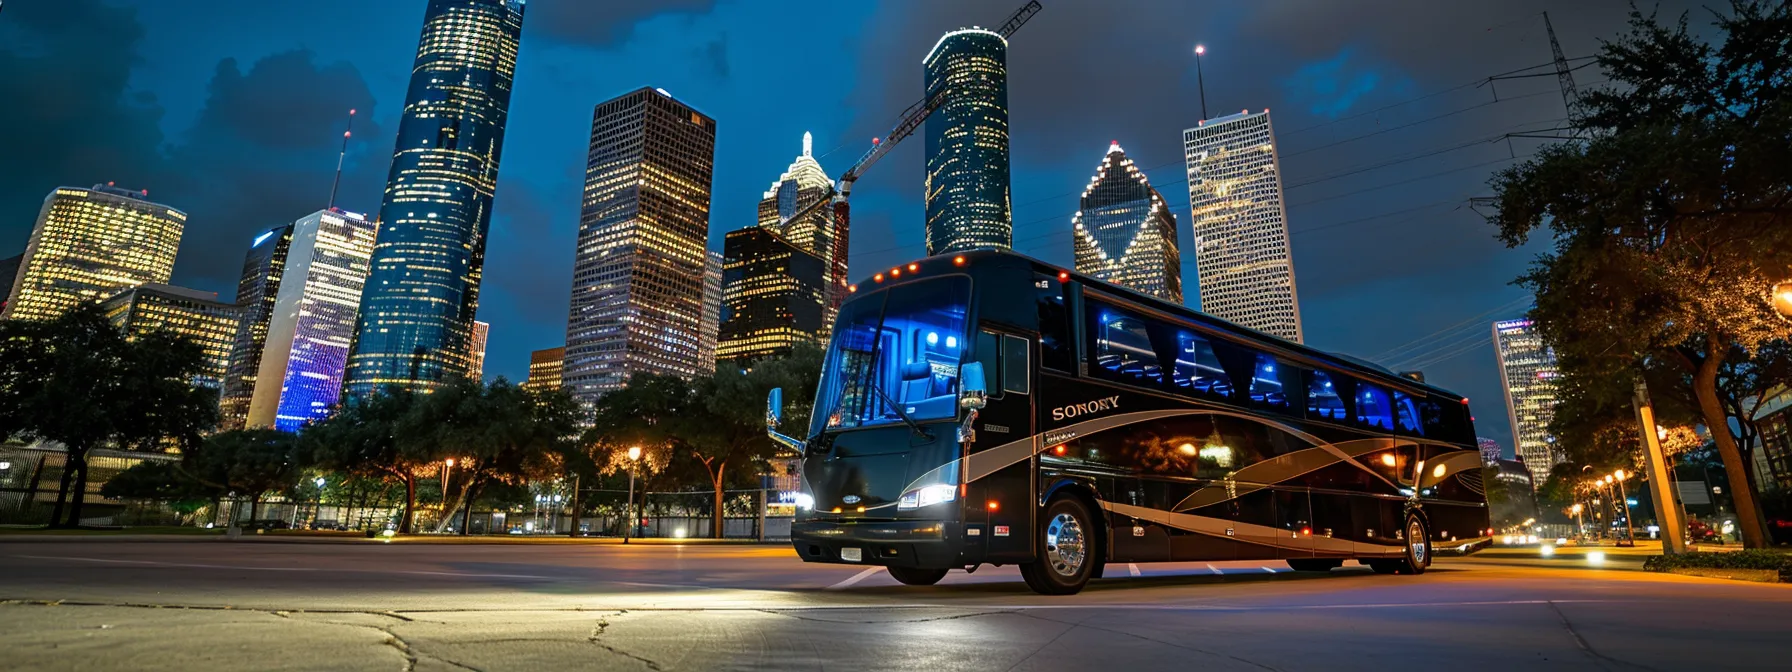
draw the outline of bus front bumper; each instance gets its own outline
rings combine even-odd
[[[934,569],[963,567],[978,561],[967,557],[961,523],[953,521],[830,521],[807,520],[795,522],[792,528],[792,543],[799,556],[807,562],[909,567]],[[857,551],[857,560],[850,558]]]

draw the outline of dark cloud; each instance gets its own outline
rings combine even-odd
[[[695,50],[693,55],[699,66],[708,75],[719,81],[729,79],[731,72],[727,54],[728,40],[727,33],[724,33]]]
[[[379,192],[389,161],[391,135],[377,124],[374,98],[356,68],[344,62],[319,63],[317,55],[303,49],[267,56],[244,71],[233,58],[217,64],[206,103],[192,129],[168,151],[169,177],[168,202],[186,205],[190,218],[176,270],[182,280],[202,287],[219,288],[227,295],[239,270],[246,243],[256,232],[326,207],[350,108],[357,111],[337,205],[351,211],[375,213],[379,206]]]
[[[136,188],[159,188],[165,166],[157,150],[164,140],[158,125],[163,113],[153,94],[128,87],[135,49],[144,34],[133,10],[108,6],[94,0],[72,0],[54,3],[15,3],[0,22],[0,123],[0,258],[23,251],[45,196],[58,185],[83,186],[112,180]]]
[[[626,40],[640,21],[659,15],[680,15],[689,16],[705,14],[715,7],[715,0],[622,0],[560,0],[552,2],[540,2],[529,5],[525,15],[525,30],[530,40],[539,39],[592,47],[609,47]]]

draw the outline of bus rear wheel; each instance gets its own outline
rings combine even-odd
[[[1415,513],[1408,515],[1405,527],[1405,543],[1403,555],[1392,564],[1398,574],[1416,575],[1424,573],[1431,561],[1428,527],[1421,517]]]
[[[948,570],[944,569],[928,569],[890,566],[885,569],[894,578],[902,584],[914,586],[927,586],[936,584],[945,576]]]
[[[1095,555],[1098,547],[1094,539],[1098,531],[1091,513],[1082,501],[1073,496],[1058,496],[1045,507],[1040,528],[1035,531],[1036,559],[1020,566],[1022,575],[1029,587],[1037,593],[1048,595],[1068,595],[1077,593],[1087,584],[1099,559]]]

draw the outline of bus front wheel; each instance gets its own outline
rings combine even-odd
[[[944,569],[928,569],[891,566],[885,568],[888,573],[900,583],[913,586],[927,586],[936,584],[945,576],[948,570]]]
[[[1078,593],[1088,582],[1097,563],[1095,536],[1098,532],[1091,512],[1081,500],[1072,496],[1060,496],[1053,499],[1045,508],[1040,527],[1035,533],[1036,559],[1020,566],[1022,575],[1029,587],[1037,593],[1048,595],[1066,595]]]

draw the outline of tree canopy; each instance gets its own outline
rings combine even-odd
[[[1741,415],[1739,399],[1727,398],[1720,384],[1726,370],[1745,372],[1787,335],[1786,325],[1768,304],[1771,286],[1792,276],[1792,148],[1792,9],[1787,3],[1734,1],[1727,14],[1713,13],[1718,42],[1704,43],[1689,33],[1685,16],[1673,24],[1633,10],[1628,34],[1604,43],[1596,61],[1612,82],[1583,96],[1572,114],[1578,140],[1543,147],[1533,159],[1499,173],[1493,181],[1499,208],[1491,218],[1501,240],[1515,247],[1542,233],[1555,242],[1518,281],[1537,294],[1532,317],[1555,354],[1570,398],[1567,416],[1589,408],[1605,419],[1627,398],[1631,380],[1646,374],[1656,396],[1681,396],[1713,432],[1741,512],[1745,542],[1754,547],[1767,543],[1746,473],[1748,467],[1727,419]]]

